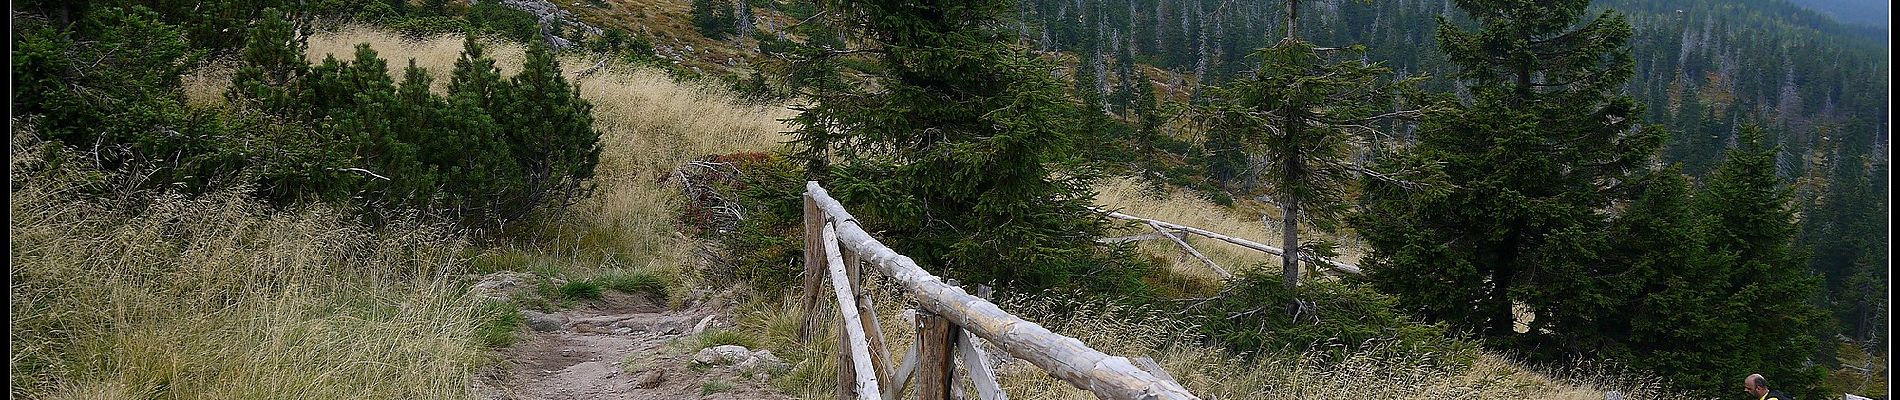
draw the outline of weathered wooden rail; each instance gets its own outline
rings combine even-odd
[[[988,301],[926,272],[908,257],[900,255],[869,235],[845,209],[816,182],[808,182],[804,196],[805,260],[804,295],[802,305],[808,316],[800,330],[801,338],[809,341],[812,326],[817,323],[820,287],[828,278],[839,310],[839,399],[894,400],[914,375],[920,397],[925,400],[949,399],[955,389],[954,356],[959,353],[981,400],[1007,400],[975,339],[989,340],[1011,356],[1030,362],[1053,376],[1104,399],[1198,399],[1150,360],[1141,360],[1141,366],[1127,358],[1105,354],[1073,339],[1007,313]],[[872,299],[860,286],[861,264],[870,264],[875,271],[900,283],[906,295],[918,301],[917,339],[900,367],[893,369]]]
[[[1231,277],[1232,274],[1221,268],[1181,239],[1178,233],[1189,233],[1227,242],[1246,248],[1278,256],[1284,256],[1284,251],[1280,248],[1236,237],[1221,234],[1194,227],[1098,209],[1097,211],[1106,211],[1108,217],[1145,223],[1155,229],[1156,233],[1117,238],[1102,239],[1103,242],[1114,242],[1140,240],[1164,237],[1170,239],[1224,277]],[[1357,275],[1364,274],[1358,265],[1302,254],[1302,260],[1342,272]]]

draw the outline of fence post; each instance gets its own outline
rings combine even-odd
[[[852,286],[852,295],[857,301],[859,323],[867,336],[871,361],[879,382],[889,382],[892,372],[892,367],[889,352],[885,347],[886,345],[878,313],[870,293],[866,292],[863,287],[866,278],[862,274],[863,265],[857,252],[846,248],[840,248]]]
[[[824,214],[810,193],[803,194],[804,206],[803,218],[804,226],[804,264],[803,291],[801,306],[805,317],[798,332],[801,343],[811,343],[812,330],[820,316],[819,292],[826,273],[824,248],[821,238],[824,221]]]
[[[837,324],[838,340],[836,358],[838,367],[837,372],[838,385],[837,395],[839,400],[850,400],[859,398],[856,388],[857,377],[852,356],[852,343],[849,335],[845,334],[847,329],[846,324],[853,323],[842,318],[836,318]],[[855,290],[855,283],[853,287],[845,290],[850,291]],[[850,266],[846,266],[848,272],[850,270]],[[846,250],[844,254],[850,254]]]
[[[955,341],[960,329],[948,319],[927,311],[919,310],[918,314],[919,372],[917,383],[918,392],[921,400],[950,400],[953,382],[953,352]]]

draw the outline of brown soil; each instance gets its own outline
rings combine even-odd
[[[578,308],[555,313],[568,321],[559,332],[523,332],[524,337],[513,346],[497,352],[505,361],[479,379],[474,390],[481,399],[791,399],[768,386],[765,374],[742,374],[732,366],[694,366],[691,355],[698,350],[695,328],[709,317],[708,328],[730,326],[729,309],[716,300],[681,310],[668,310],[659,302],[641,295],[606,293],[602,298]]]

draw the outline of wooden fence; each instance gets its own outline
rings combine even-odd
[[[820,287],[828,280],[839,309],[839,399],[894,400],[913,377],[921,400],[949,400],[956,385],[954,362],[960,356],[980,400],[1006,400],[976,339],[988,340],[1013,357],[1025,360],[1064,381],[1104,399],[1198,399],[1151,360],[1106,355],[1073,338],[1057,334],[1041,326],[1009,314],[982,297],[972,295],[954,284],[929,274],[908,257],[898,254],[872,237],[816,182],[808,182],[804,200],[805,266],[802,305],[807,317],[800,329],[801,338],[809,342],[812,326],[817,323]],[[873,270],[900,283],[906,295],[918,301],[917,340],[901,365],[893,369],[872,299],[859,286],[863,264],[871,265]]]
[[[1146,223],[1156,231],[1155,233],[1123,237],[1099,239],[1103,242],[1120,242],[1161,238],[1166,237],[1206,264],[1223,278],[1232,277],[1231,273],[1220,267],[1180,238],[1181,233],[1194,234],[1234,244],[1246,248],[1282,257],[1285,252],[1279,248],[1240,238],[1221,234],[1194,227],[1134,216],[1118,212],[1107,212],[1108,217]],[[1357,265],[1318,257],[1303,253],[1301,259],[1306,262],[1327,267],[1336,271],[1357,275],[1364,274]]]

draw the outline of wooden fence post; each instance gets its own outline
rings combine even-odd
[[[810,193],[803,195],[804,205],[804,262],[803,291],[801,306],[805,316],[798,331],[800,343],[811,343],[812,328],[820,317],[819,292],[826,273],[824,248],[821,239],[824,216]]]
[[[827,224],[822,227],[823,244],[827,258],[827,276],[832,284],[833,299],[838,303],[839,315],[838,321],[840,342],[839,349],[839,395],[841,399],[876,400],[881,392],[869,350],[868,336],[859,325],[861,320],[853,291],[855,285],[850,278],[836,239],[833,225]]]
[[[951,388],[955,383],[953,379],[954,367],[953,348],[960,329],[948,319],[927,311],[919,310],[918,315],[919,326],[918,331],[919,350],[918,354],[919,366],[917,385],[920,400],[951,400]]]
[[[879,382],[890,382],[892,365],[881,326],[881,322],[870,293],[864,290],[863,285],[865,278],[862,274],[862,264],[857,252],[847,249],[841,249],[847,272],[852,285],[852,295],[857,301],[859,323],[866,334],[872,363]]]

